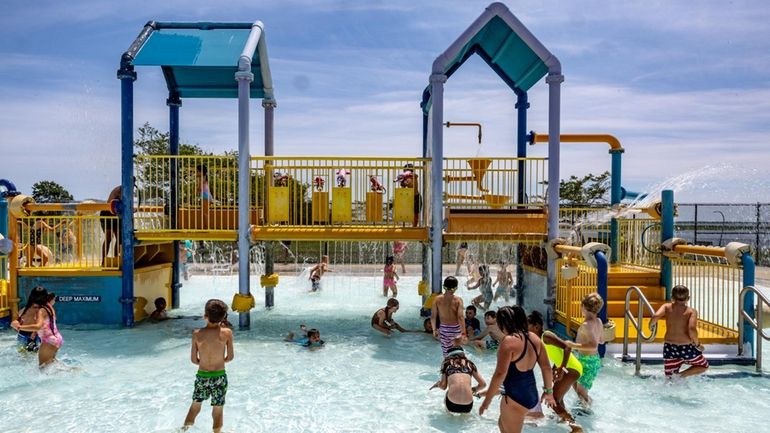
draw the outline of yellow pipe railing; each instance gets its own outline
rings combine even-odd
[[[70,269],[115,270],[119,268],[119,249],[120,229],[117,216],[30,216],[15,219],[15,227],[17,243],[22,260],[17,260],[19,270]]]
[[[581,257],[579,252],[581,248],[577,247],[566,246],[568,255],[566,259],[561,258],[556,260],[557,274],[557,286],[555,312],[557,316],[561,316],[564,320],[568,335],[575,335],[572,331],[572,321],[581,318],[580,301],[589,293],[596,291],[597,287],[597,270],[588,265]],[[577,267],[578,274],[576,278],[572,279],[566,278],[563,274],[562,269],[565,265],[572,267]],[[565,246],[561,245],[556,247],[564,250]],[[577,248],[576,257],[572,256]]]
[[[670,257],[672,265],[672,280],[674,285],[683,285],[689,288],[690,296],[690,305],[698,310],[700,322],[710,326],[713,332],[721,332],[726,335],[737,335],[738,329],[738,305],[740,292],[742,288],[742,268],[728,264],[723,253],[720,257],[714,248],[708,248],[709,255],[688,253],[682,256],[674,256]],[[692,248],[681,245],[676,247],[675,251],[682,253],[686,250],[702,251],[702,247]]]

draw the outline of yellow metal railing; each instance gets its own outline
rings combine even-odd
[[[729,265],[724,257],[696,254],[686,254],[680,257],[671,257],[672,269],[672,280],[674,285],[683,285],[688,287],[690,295],[690,306],[698,311],[699,321],[717,328],[738,333],[739,296],[743,287],[742,282],[743,272],[741,268]]]
[[[154,232],[168,230],[202,231],[213,230],[234,230],[237,226],[238,184],[238,164],[237,157],[232,155],[220,156],[187,156],[144,155],[135,157],[136,194],[139,203],[134,216],[136,230],[140,232]],[[171,180],[173,172],[177,172],[176,207],[172,201]],[[177,212],[176,223],[172,225],[170,215],[173,207]]]
[[[264,209],[258,225],[347,225],[424,226],[425,204],[425,187],[428,183],[426,173],[429,160],[417,158],[305,157],[252,157],[251,175],[253,180],[251,207]]]
[[[574,208],[559,208],[559,227],[560,237],[568,240],[575,245],[582,245],[589,242],[602,242],[608,244],[610,243],[609,238],[611,214],[609,208],[576,207]]]
[[[528,207],[545,207],[545,196],[547,173],[547,158],[445,158],[443,165],[444,197],[443,202],[445,207],[506,209],[515,208],[519,201],[526,203]],[[520,166],[524,168],[525,180],[524,197],[518,197],[518,174]]]
[[[597,290],[597,270],[589,266],[582,259],[571,258],[567,259],[557,259],[556,263],[557,271],[557,281],[556,302],[555,311],[557,315],[564,318],[568,334],[572,335],[571,326],[572,320],[581,318],[581,300],[588,294]],[[565,278],[562,271],[562,267],[567,264],[572,267],[577,267],[578,272],[577,277],[571,279]]]
[[[19,270],[26,270],[42,268],[53,269],[119,269],[119,249],[120,230],[118,216],[77,215],[75,216],[30,216],[16,219],[17,236],[19,247]]]
[[[4,279],[0,279],[0,318],[9,316],[11,311],[9,301],[9,281]]]
[[[658,221],[650,218],[636,218],[634,219],[618,219],[618,227],[619,237],[617,257],[619,263],[659,269],[661,262],[660,246],[661,234],[661,227]]]

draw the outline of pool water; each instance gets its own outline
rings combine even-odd
[[[436,381],[441,354],[437,341],[422,333],[398,334],[387,338],[369,328],[371,315],[386,302],[381,295],[381,277],[351,277],[331,273],[324,277],[322,293],[308,294],[309,282],[301,277],[282,277],[280,288],[276,289],[276,307],[270,311],[258,308],[253,311],[250,331],[235,330],[235,358],[227,367],[229,383],[224,419],[225,432],[496,432],[499,406],[496,400],[483,418],[478,415],[478,400],[471,415],[452,416],[443,409],[443,392],[427,389]],[[81,327],[62,328],[65,343],[58,358],[74,371],[55,368],[47,373],[38,373],[35,357],[22,357],[15,349],[13,332],[0,330],[0,429],[7,432],[173,432],[181,426],[190,402],[196,366],[190,362],[190,335],[194,328],[203,326],[202,311],[206,299],[217,297],[229,303],[237,286],[236,276],[195,276],[183,286],[181,307],[170,315],[187,317],[158,324],[141,323],[132,329]],[[765,429],[762,414],[770,412],[770,380],[763,377],[700,377],[668,384],[663,378],[661,366],[643,366],[646,379],[633,377],[633,366],[607,360],[590,394],[595,398],[592,414],[578,414],[577,421],[589,432],[757,432]],[[422,329],[415,276],[405,276],[399,282],[401,307],[395,318],[406,328]],[[302,324],[320,329],[327,346],[313,352],[282,340],[286,333]],[[468,351],[488,381],[496,362],[495,354]],[[192,432],[212,431],[209,403],[205,403]],[[527,427],[524,431],[563,432],[569,429],[549,417],[537,427]],[[753,368],[713,366],[710,374],[720,376],[730,372],[751,372]],[[478,291],[458,290],[467,303]],[[576,398],[573,392],[567,398],[568,407],[576,408]],[[262,302],[264,291],[254,288],[258,305]]]

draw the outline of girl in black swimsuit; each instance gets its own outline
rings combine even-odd
[[[497,324],[506,336],[500,343],[496,368],[489,387],[489,392],[485,393],[485,399],[480,408],[480,414],[483,414],[502,385],[504,390],[500,406],[500,417],[498,423],[501,431],[508,433],[521,433],[526,412],[542,400],[552,408],[555,404],[553,397],[553,384],[551,367],[543,344],[538,336],[529,332],[526,314],[520,306],[499,308],[496,315]],[[544,384],[542,398],[538,396],[533,370],[537,363],[540,367]]]
[[[478,389],[482,389],[486,387],[486,383],[478,371],[474,363],[466,358],[463,350],[460,346],[451,348],[447,353],[447,356],[442,363],[441,372],[441,379],[430,388],[438,387],[446,390],[445,403],[447,410],[454,413],[469,413],[473,405],[473,397]],[[477,381],[478,385],[475,387],[471,387],[471,376]]]

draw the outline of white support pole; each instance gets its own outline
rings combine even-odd
[[[560,193],[559,189],[560,185],[560,87],[565,77],[559,73],[552,73],[547,76],[546,82],[549,86],[549,119],[548,129],[549,133],[548,154],[548,236],[549,240],[559,237],[559,227],[558,222]],[[546,300],[548,304],[548,319],[552,317],[553,304],[556,292],[556,259],[549,259],[547,269],[547,289]]]
[[[433,73],[430,78],[432,106],[431,143],[431,226],[430,230],[431,238],[432,258],[431,262],[432,268],[431,288],[433,293],[440,293],[442,288],[442,260],[443,226],[443,98],[444,83],[447,79],[446,75]]]
[[[250,85],[254,77],[252,72],[240,71],[235,74],[238,85],[238,135],[239,139],[238,156],[238,237],[239,261],[239,293],[246,295],[250,293],[250,268],[249,257],[250,245],[248,233],[249,229],[250,185],[249,119]],[[250,312],[239,313],[239,327],[244,328],[250,327]]]

